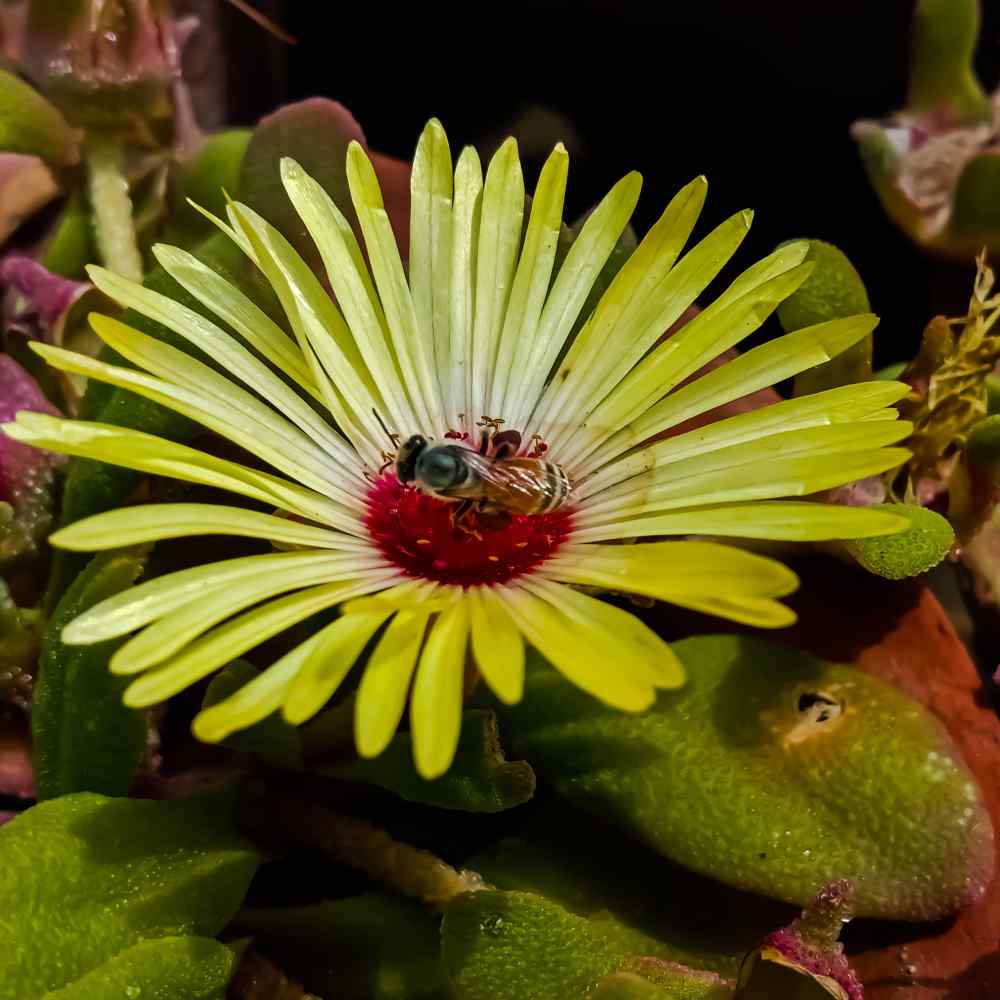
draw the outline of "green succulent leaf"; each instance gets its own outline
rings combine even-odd
[[[70,985],[45,994],[46,1000],[189,1000],[224,1000],[226,988],[240,959],[234,950],[212,939],[188,935],[145,941],[126,949],[104,964],[87,973]]]
[[[955,532],[948,520],[933,510],[909,504],[883,504],[883,508],[906,518],[910,523],[909,527],[895,535],[845,541],[841,546],[857,563],[870,572],[889,579],[898,580],[919,575],[940,564],[955,543]]]
[[[67,646],[60,640],[64,626],[83,611],[133,585],[145,566],[145,556],[132,551],[104,553],[93,558],[65,594],[45,626],[32,712],[32,734],[37,796],[41,800],[84,790],[113,795],[125,795],[146,746],[146,714],[123,706],[122,696],[129,679],[112,675],[107,668],[108,658],[121,643],[119,639],[86,646]]]
[[[80,157],[76,134],[56,107],[27,83],[10,72],[0,69],[0,149],[4,152],[25,154],[37,156],[52,166],[61,167],[75,162]]]
[[[560,803],[535,812],[531,820],[520,828],[518,837],[508,837],[472,857],[467,864],[495,888],[536,893],[580,916],[587,917],[605,940],[616,942],[622,952],[644,955],[736,977],[741,956],[752,950],[764,935],[789,919],[786,906],[736,892],[720,884],[669,863],[653,851],[590,817]],[[588,831],[585,839],[577,835],[583,827]]]
[[[974,157],[967,162],[957,180],[949,223],[951,231],[957,236],[972,239],[978,239],[987,244],[995,244],[1000,226],[1000,155],[994,152],[987,152]]]
[[[278,710],[271,715],[247,729],[234,733],[222,741],[222,745],[237,751],[255,754],[263,760],[277,767],[294,770],[302,767],[302,742],[298,728],[286,722]],[[245,660],[236,660],[214,676],[206,691],[202,706],[205,709],[224,700],[248,683],[260,675],[261,671]]]
[[[688,684],[678,691],[662,692],[652,710],[632,717],[602,707],[548,670],[533,669],[522,704],[509,709],[507,732],[513,751],[530,759],[538,774],[567,798],[634,835],[670,859],[725,883],[804,906],[826,884],[845,877],[856,885],[857,915],[915,920],[938,918],[979,897],[992,869],[992,828],[975,784],[940,723],[901,691],[849,667],[827,663],[779,644],[745,636],[703,636],[676,643],[674,649],[687,669]]]
[[[441,947],[444,964],[457,1000],[554,1000],[590,996],[599,980],[607,990],[607,977],[625,971],[646,982],[651,975],[661,991],[630,994],[637,997],[668,997],[689,1000],[715,1000],[728,994],[719,990],[724,985],[717,976],[689,970],[677,965],[630,955],[601,931],[601,925],[571,913],[544,897],[530,893],[487,890],[460,895],[446,907],[441,929]]]
[[[301,218],[295,210],[285,190],[280,173],[280,160],[286,157],[293,159],[329,194],[345,217],[354,223],[356,218],[347,182],[346,166],[347,150],[352,141],[364,142],[364,136],[357,122],[343,105],[325,98],[313,98],[282,107],[259,122],[247,147],[241,166],[239,187],[241,199],[265,218],[287,238],[317,274],[323,273],[319,254]]]
[[[975,76],[972,64],[980,29],[980,0],[918,0],[914,14],[911,39],[910,77],[907,104],[908,110],[924,112],[942,108],[956,119],[966,121],[989,121],[992,116],[990,102]]]
[[[253,132],[248,129],[228,129],[208,136],[194,156],[184,164],[180,172],[177,196],[164,241],[176,245],[188,245],[194,240],[205,237],[211,230],[211,223],[189,203],[187,199],[217,216],[225,217],[226,193],[233,195],[239,190],[241,166]]]
[[[809,250],[804,262],[814,262],[814,270],[801,286],[778,306],[778,317],[785,332],[790,333],[815,324],[869,312],[871,308],[865,285],[847,256],[835,245],[819,240],[809,240]],[[803,395],[868,379],[872,373],[872,338],[870,334],[835,358],[798,375],[795,381],[795,395]]]
[[[398,733],[379,756],[369,759],[360,758],[342,763],[325,771],[336,777],[367,782],[385,788],[406,800],[440,808],[476,812],[500,812],[524,803],[532,797],[535,787],[535,774],[526,761],[509,762],[505,759],[494,711],[471,710],[464,713],[455,760],[443,777],[430,781],[420,778],[414,767],[410,733]]]
[[[152,958],[126,953],[143,942],[188,936],[213,937],[228,923],[243,898],[258,861],[253,848],[232,829],[230,798],[210,797],[161,802],[109,798],[81,792],[35,806],[0,829],[0,897],[5,901],[0,917],[0,1000],[33,1000],[80,984],[89,973],[102,989],[121,969],[143,967],[152,975],[156,962],[174,966],[179,957],[175,951]],[[221,973],[217,955],[213,960],[204,945],[191,945],[188,956],[202,962],[206,982]],[[176,997],[167,981],[148,996]],[[100,997],[101,992],[69,993],[65,996]]]
[[[438,919],[414,902],[381,893],[371,893],[305,907],[244,910],[235,925],[241,933],[252,934],[256,944],[313,993],[345,1000],[446,1000],[447,994],[440,958]]]

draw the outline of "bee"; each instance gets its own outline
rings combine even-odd
[[[521,440],[519,432],[508,430],[490,435],[484,434],[479,452],[458,444],[433,445],[422,435],[412,435],[399,447],[395,460],[396,475],[402,484],[412,483],[426,493],[444,500],[477,504],[484,511],[508,514],[536,515],[549,513],[563,506],[569,499],[572,484],[560,465],[535,457],[515,456]]]

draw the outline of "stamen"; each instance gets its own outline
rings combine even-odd
[[[495,512],[485,511],[475,504],[470,504],[459,520],[455,515],[457,506],[401,484],[391,471],[382,476],[368,492],[366,526],[373,540],[386,558],[410,576],[465,587],[486,584],[502,584],[531,572],[554,555],[570,535],[573,524],[573,512],[563,508],[548,514],[532,515],[510,514],[498,519]]]

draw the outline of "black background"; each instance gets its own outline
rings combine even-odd
[[[630,168],[642,171],[646,182],[635,222],[642,232],[678,187],[701,172],[709,176],[709,196],[700,233],[741,207],[755,208],[756,222],[736,262],[744,267],[785,239],[804,235],[829,240],[847,251],[866,281],[875,311],[883,317],[876,339],[876,361],[883,364],[913,353],[926,320],[935,312],[962,312],[971,286],[972,268],[942,264],[923,255],[885,218],[861,168],[848,128],[857,117],[880,117],[901,106],[905,93],[911,0],[691,0],[655,3],[601,2],[362,4],[261,0],[256,3],[300,39],[295,47],[280,46],[231,8],[222,24],[228,51],[240,53],[238,75],[229,83],[229,119],[247,124],[284,101],[326,94],[352,109],[372,147],[408,159],[426,118],[439,116],[455,146],[472,142],[488,153],[510,131],[522,137],[527,113],[543,108],[559,118],[528,130],[549,145],[563,138],[572,153],[567,215],[584,211]],[[977,67],[991,90],[1000,75],[1000,3],[987,0]],[[540,159],[527,155],[529,182]]]

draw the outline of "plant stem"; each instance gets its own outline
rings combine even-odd
[[[88,138],[85,149],[89,195],[93,213],[97,246],[100,258],[107,267],[118,274],[138,282],[142,282],[143,266],[137,243],[128,184],[123,168],[123,150],[121,144],[107,137],[93,135]]]
[[[364,820],[332,812],[315,803],[302,800],[284,799],[270,806],[271,814],[282,827],[282,831],[304,844],[318,848],[335,860],[365,873],[375,880],[384,883],[403,895],[433,906],[443,905],[458,895],[485,887],[481,877],[475,872],[455,869],[430,852],[395,840],[385,831]]]

